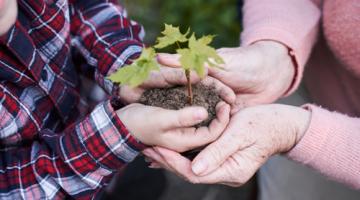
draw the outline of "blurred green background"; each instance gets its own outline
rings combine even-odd
[[[152,45],[155,43],[155,39],[164,28],[164,23],[180,26],[184,33],[189,26],[199,36],[210,34],[218,35],[217,36],[212,44],[215,48],[224,47],[229,47],[238,46],[239,44],[240,23],[238,19],[237,4],[237,0],[120,0],[120,2],[127,8],[129,16],[140,23],[145,27],[146,35],[145,41],[148,45]]]

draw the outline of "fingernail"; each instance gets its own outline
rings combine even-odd
[[[207,112],[205,110],[201,109],[200,109],[196,112],[195,116],[196,120],[204,120],[207,116]]]
[[[207,168],[207,164],[206,162],[202,160],[199,160],[195,162],[192,166],[192,170],[195,174],[199,175],[203,174],[206,170]]]

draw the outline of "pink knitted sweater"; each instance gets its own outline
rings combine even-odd
[[[360,117],[360,95],[360,0],[246,0],[244,7],[244,31],[242,35],[242,45],[248,45],[259,40],[275,40],[288,46],[297,63],[293,84],[289,93],[293,92],[299,84],[304,74],[305,83],[315,104],[323,106],[323,108],[313,105],[305,105],[304,107],[312,111],[312,119],[308,130],[301,141],[287,154],[290,158],[314,168],[334,179],[360,190]],[[303,69],[306,63],[306,70]]]

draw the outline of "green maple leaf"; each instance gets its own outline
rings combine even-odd
[[[191,50],[192,49],[185,48],[187,49],[181,49],[177,50],[177,53],[180,54],[180,62],[183,69],[188,70],[194,70],[200,77],[204,77],[205,75],[205,69],[204,64],[206,60],[207,59],[203,57],[193,53]]]
[[[157,43],[154,47],[158,49],[161,49],[176,43],[179,42],[186,42],[188,41],[187,36],[188,36],[190,32],[190,27],[185,34],[182,34],[179,28],[180,27],[175,27],[171,25],[165,24],[165,30],[162,32],[163,36],[157,38]]]
[[[119,70],[108,77],[111,81],[122,84],[131,86],[132,87],[136,87],[140,85],[145,81],[146,81],[149,76],[152,70],[157,70],[157,72],[160,68],[158,63],[157,63],[155,58],[156,56],[155,50],[152,48],[145,48],[139,58],[132,63],[131,65],[127,65],[119,69]]]
[[[205,77],[205,64],[207,64],[211,67],[220,67],[219,65],[224,63],[223,59],[217,54],[216,50],[209,45],[212,41],[214,37],[213,35],[204,36],[197,40],[194,34],[189,38],[189,48],[182,49],[178,49],[177,52],[180,56],[180,62],[185,70],[193,70],[201,77]]]

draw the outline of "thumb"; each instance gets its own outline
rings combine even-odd
[[[210,173],[217,169],[221,164],[233,154],[240,149],[240,141],[238,141],[238,138],[234,137],[234,133],[236,133],[236,129],[232,130],[230,125],[228,128],[218,140],[209,145],[203,150],[199,153],[197,157],[193,160],[192,165],[192,169],[195,174],[202,176]]]
[[[157,58],[157,62],[158,60],[159,64],[170,67],[179,68],[181,67],[181,65],[179,61],[180,55],[176,54],[159,53],[158,52]]]
[[[205,108],[201,107],[191,106],[193,107],[186,107],[180,110],[170,110],[162,109],[162,112],[158,115],[159,119],[161,119],[163,126],[162,128],[165,130],[170,130],[176,128],[182,128],[191,127],[201,122],[206,119],[207,119],[208,115],[208,114]]]
[[[243,185],[250,180],[259,168],[264,164],[268,157],[264,157],[258,158],[253,155],[254,154],[253,149],[246,149],[243,151],[239,151],[233,154],[231,158],[226,160],[221,166],[209,174],[205,176],[201,176],[197,181],[204,184],[221,184],[228,185],[234,187],[238,187]]]

